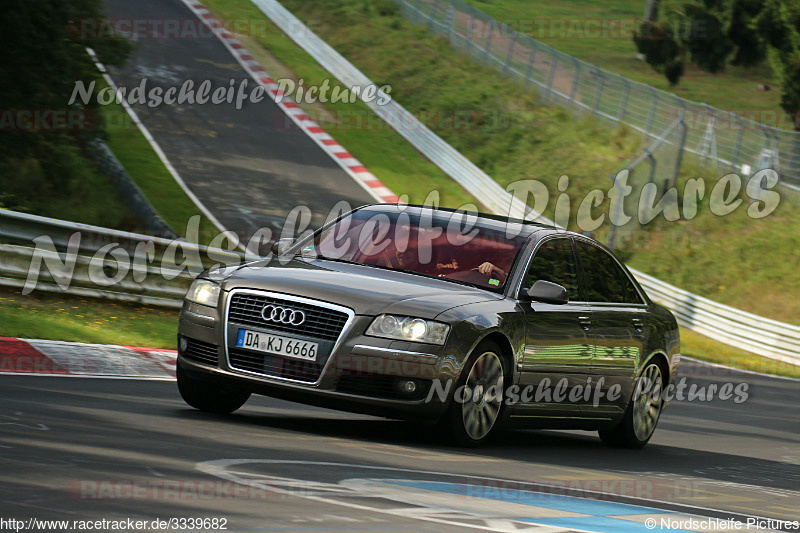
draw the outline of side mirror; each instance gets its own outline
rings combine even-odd
[[[533,286],[527,291],[527,294],[532,300],[546,303],[559,304],[566,304],[569,300],[567,290],[562,286],[551,282],[540,280],[535,282]]]
[[[282,255],[285,251],[289,249],[294,242],[294,238],[282,238],[275,241],[272,245],[271,251],[277,256]]]

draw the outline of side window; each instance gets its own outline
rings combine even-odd
[[[572,248],[570,239],[559,238],[546,241],[538,248],[529,268],[527,275],[525,287],[530,288],[538,279],[558,284],[566,288],[570,300],[580,300],[578,289],[576,260]]]
[[[623,281],[625,288],[625,303],[644,304],[636,288],[633,283],[627,275],[623,271]]]
[[[593,302],[624,303],[628,302],[641,303],[635,289],[625,273],[608,253],[600,248],[579,240],[578,244],[583,270],[587,301]]]

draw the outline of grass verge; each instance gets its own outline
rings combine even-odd
[[[780,87],[767,61],[757,67],[747,68],[729,66],[724,72],[715,74],[704,72],[690,63],[678,86],[670,87],[664,75],[656,72],[644,61],[636,59],[637,50],[632,40],[632,31],[636,22],[642,19],[645,2],[638,0],[612,0],[604,2],[589,0],[570,0],[562,2],[532,2],[528,0],[467,0],[472,5],[496,19],[552,47],[610,71],[699,103],[707,103],[715,107],[735,112],[779,128],[792,129],[791,120],[782,120],[784,114],[780,106]],[[683,0],[666,0],[661,3],[660,13],[682,8]],[[767,91],[759,90],[759,84],[768,84],[772,90]]]
[[[203,214],[171,175],[141,131],[131,119],[121,104],[113,103],[102,107],[102,116],[106,124],[107,144],[120,162],[165,222],[174,230],[181,235],[185,234],[187,223],[191,216]],[[201,242],[206,243],[218,233],[216,227],[206,218],[202,216],[200,226]],[[102,88],[107,86],[103,81]]]
[[[74,297],[52,293],[35,292],[23,297],[18,290],[0,288],[0,320],[3,336],[92,343],[125,345],[175,349],[179,310],[102,300]]]
[[[749,371],[795,378],[800,378],[800,366],[790,364],[757,355],[722,344],[710,338],[682,327],[681,328],[681,351],[682,355],[701,360]]]
[[[38,161],[33,159],[22,161],[9,161],[9,174],[0,173],[0,207],[47,217],[62,219],[94,225],[131,230],[138,229],[137,223],[108,177],[99,170],[93,160],[84,154],[76,142],[64,136],[58,148],[63,157],[64,173],[56,183],[44,176]],[[28,135],[47,135],[47,133],[35,132]],[[3,154],[3,158],[12,159],[12,154]]]

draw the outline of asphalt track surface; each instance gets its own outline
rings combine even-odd
[[[473,528],[503,531],[646,531],[639,523],[625,528],[603,516],[644,513],[638,506],[647,506],[657,516],[666,511],[727,518],[754,516],[797,520],[800,506],[800,414],[796,406],[798,382],[741,373],[685,362],[680,373],[692,384],[748,383],[748,399],[738,405],[729,400],[673,402],[664,413],[653,439],[643,451],[606,449],[593,432],[519,431],[501,433],[483,449],[469,450],[450,447],[432,435],[427,426],[327,410],[255,396],[240,410],[229,416],[209,415],[189,408],[180,400],[174,381],[0,375],[0,518],[70,520],[131,519],[148,520],[182,517],[226,518],[228,530],[453,531]],[[587,518],[563,522],[576,513]]]
[[[283,112],[268,96],[258,103],[245,102],[240,110],[233,104],[160,105],[155,107],[138,104],[132,106],[189,188],[226,228],[236,232],[246,239],[256,230],[263,227],[280,232],[287,213],[298,204],[309,207],[314,216],[314,225],[320,225],[333,206],[340,200],[347,200],[353,207],[376,201],[303,132],[292,125]],[[255,83],[214,35],[209,38],[141,38],[122,69],[108,69],[117,86],[133,89],[146,77],[146,89],[180,87],[185,80],[193,80],[195,91],[203,81],[210,80],[213,87],[228,87],[231,79],[237,88],[241,80],[248,79],[248,91],[255,87]],[[164,21],[192,23],[194,28],[205,28],[190,10],[177,0],[106,0],[109,19],[125,21]]]

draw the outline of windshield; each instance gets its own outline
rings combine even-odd
[[[315,235],[313,242],[303,247],[300,253],[303,257],[336,260],[442,278],[498,291],[504,287],[519,252],[527,239],[522,236],[507,236],[504,230],[482,226],[479,220],[460,213],[440,212],[435,214],[425,213],[419,215],[400,212],[373,211],[365,209],[350,214]]]

